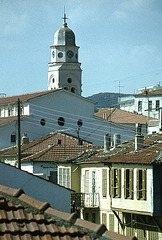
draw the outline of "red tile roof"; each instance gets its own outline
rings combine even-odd
[[[133,124],[137,123],[144,124],[148,123],[148,119],[147,116],[142,115],[135,113],[129,112],[124,110],[113,108],[114,109],[109,109],[105,110],[95,113],[95,116],[97,116],[104,119],[103,115],[107,114],[107,118],[106,120],[116,123],[127,124]],[[150,119],[154,120],[153,118],[149,118],[150,121]]]
[[[44,203],[25,195],[22,189],[14,189],[0,185],[0,239],[3,240],[11,239],[15,240],[19,239],[24,240],[42,240],[50,240],[63,239],[67,240],[76,239],[81,240],[100,239],[103,235],[106,240],[136,240],[136,237],[127,237],[111,232],[106,229],[105,225],[101,224],[97,224],[82,220],[77,218],[77,215],[74,213],[70,214],[51,208],[48,202]]]
[[[145,136],[143,148],[141,150],[135,151],[135,140],[133,139],[126,142],[124,142],[119,146],[115,148],[113,148],[106,152],[105,153],[103,149],[97,150],[92,149],[90,150],[84,151],[66,159],[64,160],[70,162],[68,161],[79,163],[85,163],[87,162],[92,163],[96,162],[111,163],[116,163],[137,164],[146,164],[161,163],[162,161],[162,156],[161,152],[162,146],[162,133],[158,133],[160,134],[152,135],[147,135]]]
[[[62,89],[58,89],[56,90],[50,90],[38,92],[24,94],[20,95],[5,97],[0,98],[0,105],[8,104],[9,103],[15,103],[18,99],[18,97],[21,101],[25,101],[38,97],[51,93],[56,92]]]
[[[22,145],[21,150],[22,162],[27,161],[58,161],[58,160],[66,158],[70,156],[91,148],[100,148],[96,146],[87,141],[82,140],[82,145],[78,145],[78,138],[64,133],[54,133],[45,136],[33,141],[28,144]],[[17,155],[17,147],[15,146],[2,150],[0,150],[0,155],[7,156],[13,156]],[[58,139],[61,143],[62,144],[58,144]]]

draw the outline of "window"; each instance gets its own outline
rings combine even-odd
[[[85,220],[89,220],[89,213],[87,211],[85,214],[85,219],[84,217]]]
[[[50,176],[49,180],[52,182],[57,184],[57,170],[53,171],[50,171]]]
[[[70,79],[69,77],[67,80],[68,83],[71,83],[72,81],[71,77]]]
[[[137,199],[140,200],[146,200],[146,170],[144,169],[139,170],[141,169],[137,170]]]
[[[57,145],[61,145],[61,139],[58,139],[57,143],[59,144]]]
[[[84,187],[85,193],[88,193],[89,191],[89,170],[85,170],[85,176]]]
[[[41,119],[40,122],[40,123],[43,127],[45,124],[45,119]]]
[[[148,101],[148,109],[150,109],[151,111],[152,107],[152,101]]]
[[[113,168],[111,172],[111,193],[113,198],[117,197],[121,197],[121,169],[117,169]]]
[[[124,169],[124,197],[127,199],[133,199],[133,169]]]
[[[64,126],[65,122],[65,121],[63,117],[59,117],[58,120],[58,125],[60,126]]]
[[[102,197],[106,198],[107,196],[107,169],[102,169]]]
[[[80,118],[77,122],[77,124],[80,128],[83,124],[83,123],[81,119]]]
[[[142,110],[142,101],[138,101],[138,111],[141,112]]]
[[[74,87],[72,87],[71,90],[72,93],[75,93],[76,91]]]
[[[65,187],[70,188],[70,168],[59,168],[59,184]]]
[[[160,105],[160,101],[158,100],[156,100],[156,111],[159,110]]]
[[[15,132],[11,134],[11,143],[16,143],[16,133]]]

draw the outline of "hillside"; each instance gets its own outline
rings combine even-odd
[[[95,102],[96,102],[95,107],[95,112],[99,111],[98,110],[98,108],[108,108],[112,107],[119,108],[118,100],[119,96],[122,97],[132,95],[130,94],[114,93],[108,92],[105,92],[101,93],[95,94],[91,96],[86,97],[89,99]]]

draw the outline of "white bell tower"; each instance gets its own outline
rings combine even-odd
[[[69,91],[79,95],[81,95],[82,90],[81,89],[82,84],[81,83],[81,74],[82,70],[80,66],[82,65],[78,61],[78,51],[79,47],[75,45],[75,36],[74,32],[70,29],[68,28],[66,20],[67,18],[65,12],[64,14],[64,18],[63,27],[56,32],[54,36],[54,42],[53,46],[49,47],[51,48],[51,62],[47,65],[49,65],[48,74],[48,90],[62,88]]]

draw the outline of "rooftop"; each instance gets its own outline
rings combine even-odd
[[[4,97],[0,98],[0,105],[3,105],[9,103],[15,103],[18,99],[19,97],[20,101],[25,101],[38,97],[45,95],[50,93],[59,91],[61,89],[56,89],[58,90],[50,90],[38,92],[30,93],[19,95],[12,96],[6,97]]]
[[[48,202],[42,202],[35,199],[31,197],[26,195],[22,189],[15,189],[7,187],[0,185],[0,239],[4,240],[8,239],[35,240],[41,239],[43,240],[66,239],[70,240],[73,239],[88,240],[92,239],[115,240],[136,240],[136,237],[127,237],[111,232],[106,229],[105,225],[101,224],[92,223],[84,220],[79,219],[75,213],[69,214],[52,208]]]
[[[158,164],[162,163],[162,156],[161,152],[162,146],[162,133],[158,133],[160,134],[146,135],[144,138],[143,148],[141,150],[135,151],[135,139],[134,139],[124,142],[120,145],[114,148],[112,148],[108,151],[104,152],[104,149],[92,149],[83,151],[83,152],[73,156],[65,159],[64,161],[66,162],[81,163],[114,163],[135,164],[153,164],[158,163]]]
[[[104,119],[115,123],[132,124],[138,123],[143,124],[149,123],[148,122],[148,117],[140,114],[134,113],[119,109],[115,108],[110,108],[112,109],[109,109],[95,113],[97,114],[94,115]],[[107,119],[105,117],[106,115]],[[149,118],[152,119],[154,118]]]
[[[82,140],[82,139],[78,140],[78,138],[74,136],[64,133],[52,133],[45,136],[21,146],[21,150],[22,162],[25,161],[53,161],[57,162],[57,161],[78,153],[83,151],[83,150],[95,148],[100,148],[87,141]],[[17,146],[13,146],[15,147],[5,148],[7,149],[0,150],[0,155],[3,156],[17,156]]]

